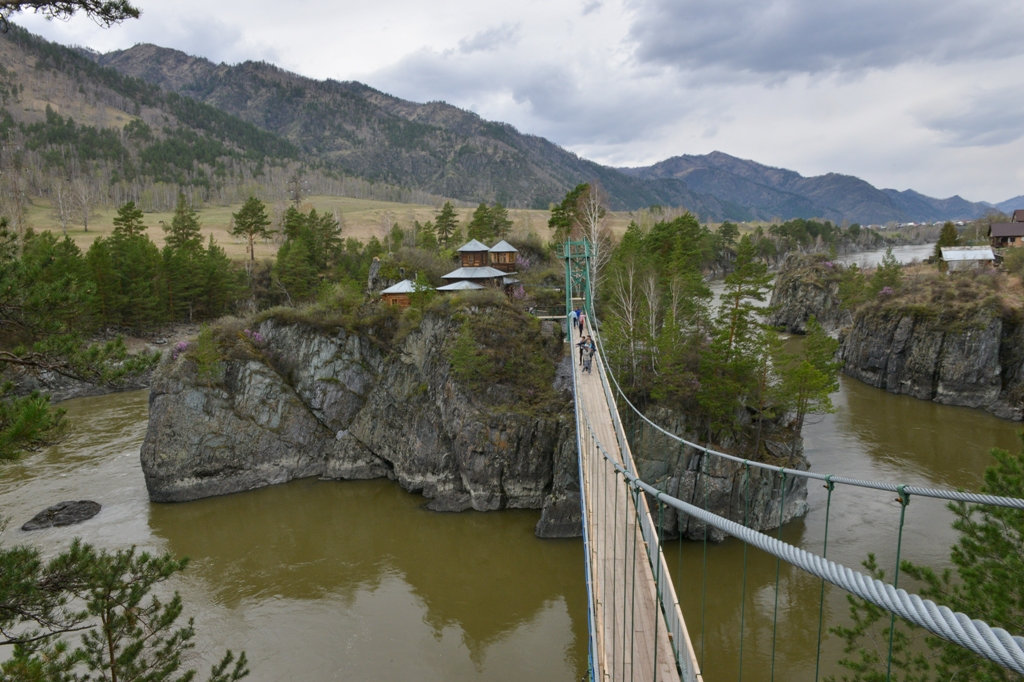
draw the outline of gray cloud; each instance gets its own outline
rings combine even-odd
[[[492,51],[498,49],[505,49],[518,43],[520,28],[519,24],[503,24],[482,31],[460,41],[459,46],[459,51],[465,54],[483,51]]]
[[[1024,30],[1024,13],[1018,3],[995,0],[897,0],[686,0],[637,0],[632,6],[634,18],[630,33],[639,61],[675,67],[682,70],[714,67],[748,73],[783,75],[884,68],[911,61],[946,63],[954,59],[1002,56],[1024,53],[1024,45],[1013,38]]]
[[[989,147],[1005,145],[1024,138],[1024,102],[1011,100],[1008,96],[990,96],[960,103],[960,111],[925,116],[923,120],[925,126],[941,134],[946,143],[951,146],[972,146]]]

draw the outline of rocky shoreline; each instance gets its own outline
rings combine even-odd
[[[943,404],[982,409],[1000,418],[1024,420],[1024,326],[1017,311],[1008,310],[987,293],[984,300],[969,298],[978,294],[952,281],[948,288],[905,297],[885,293],[851,311],[840,306],[838,270],[830,261],[820,259],[794,259],[778,276],[768,323],[792,333],[805,333],[806,320],[813,315],[840,340],[838,355],[846,375],[883,390]],[[911,283],[907,287],[924,285]]]
[[[197,364],[184,355],[165,358],[154,375],[150,397],[150,421],[140,455],[147,487],[153,501],[182,501],[258,488],[298,478],[355,479],[386,477],[427,498],[430,509],[445,511],[535,508],[543,511],[536,533],[542,537],[577,535],[580,524],[573,427],[567,394],[564,410],[540,415],[482,406],[455,381],[444,353],[439,353],[459,327],[451,318],[429,315],[392,350],[360,334],[265,319],[253,333],[259,340],[247,354],[223,359],[223,380],[205,383],[197,374]],[[541,333],[561,336],[560,328],[551,324]]]

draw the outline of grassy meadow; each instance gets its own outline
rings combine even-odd
[[[373,237],[383,238],[395,224],[408,230],[416,220],[423,224],[434,219],[441,207],[421,204],[411,204],[333,196],[311,196],[303,199],[300,210],[306,212],[313,209],[335,215],[339,220],[344,238],[352,237],[364,242]],[[197,213],[204,235],[211,235],[233,260],[247,257],[247,247],[244,239],[230,235],[232,215],[242,207],[239,203],[234,205],[208,205],[200,207]],[[112,232],[116,208],[96,209],[91,216],[88,231],[83,230],[80,224],[71,223],[66,234],[85,252],[97,237],[106,236]],[[544,241],[551,235],[547,223],[551,212],[542,210],[509,209],[509,216],[513,223],[512,236],[525,236],[533,232]],[[51,231],[61,235],[62,229],[52,207],[43,200],[36,200],[27,213],[28,225],[37,231]],[[144,219],[150,239],[159,247],[163,247],[165,234],[162,225],[171,223],[173,211],[146,213]],[[607,224],[616,236],[621,236],[632,217],[630,213],[614,212],[609,214]],[[271,239],[256,243],[255,254],[257,259],[273,258],[280,240]],[[268,213],[275,227],[279,225],[288,203],[267,203]],[[462,228],[471,220],[475,207],[456,207]]]

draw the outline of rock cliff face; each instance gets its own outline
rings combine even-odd
[[[325,331],[308,325],[267,320],[258,327],[259,346],[252,345],[248,356],[222,359],[223,379],[208,385],[197,378],[197,364],[186,356],[166,359],[155,374],[151,389],[149,427],[140,453],[147,486],[153,501],[182,501],[252,489],[303,477],[350,479],[387,477],[428,499],[428,508],[447,511],[542,508],[537,534],[543,537],[575,536],[580,530],[574,427],[568,393],[561,409],[540,414],[480,404],[456,382],[445,351],[460,328],[451,318],[429,315],[394,348],[387,348],[366,336],[341,330]],[[554,325],[541,333],[557,337],[561,332]]]
[[[832,264],[824,255],[790,255],[777,275],[770,303],[770,312],[766,322],[772,326],[784,329],[790,333],[805,334],[808,319],[813,315],[825,330],[834,331],[849,325],[852,321],[851,312],[840,307],[838,272]]]
[[[668,494],[740,523],[761,531],[775,528],[807,513],[807,478],[788,475],[784,480],[779,474],[756,467],[745,468],[743,464],[704,453],[679,443],[639,420],[629,420],[627,427],[633,452],[641,478]],[[678,515],[674,509],[667,507],[663,510],[666,535],[677,535],[690,540],[704,540],[704,523],[690,517]],[[777,456],[775,464],[791,469],[807,470],[809,465],[800,447],[794,454],[790,445],[768,441],[767,450]],[[656,408],[648,413],[649,418],[674,433],[685,433],[685,425],[679,415],[663,409]],[[725,538],[718,529],[708,528],[708,539],[717,542]],[[656,514],[654,502],[649,499],[652,511]]]
[[[1018,420],[1024,418],[1024,328],[1017,315],[992,300],[991,285],[986,289],[966,278],[954,279],[930,275],[905,284],[899,295],[868,301],[851,314],[839,307],[839,280],[825,260],[815,262],[793,261],[779,274],[772,300],[773,311],[768,322],[794,333],[805,333],[808,318],[814,314],[827,330],[841,331],[839,355],[844,373],[877,388],[940,403],[982,409],[1003,418]]]
[[[841,341],[840,353],[845,373],[875,387],[940,403],[983,409],[1003,418],[1022,420],[1021,398],[1024,393],[1024,330],[990,308],[980,307],[969,318],[951,326],[940,317],[922,315],[913,309],[863,310],[858,313],[852,325]]]

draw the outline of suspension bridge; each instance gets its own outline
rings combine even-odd
[[[899,553],[892,585],[829,560],[823,555],[814,554],[668,495],[639,478],[618,411],[619,403],[635,411],[605,364],[591,294],[589,244],[585,241],[565,243],[566,311],[583,308],[598,349],[589,371],[584,370],[576,345],[581,339],[580,332],[567,323],[572,359],[588,606],[590,679],[601,682],[618,680],[691,682],[716,679],[712,671],[703,671],[684,619],[674,584],[686,578],[674,580],[664,555],[661,516],[668,507],[739,540],[750,547],[796,567],[821,581],[823,597],[826,582],[965,648],[1024,676],[1024,639],[897,587]],[[753,467],[771,470],[782,476],[803,476],[823,482],[830,498],[837,484],[892,492],[904,510],[911,496],[1024,509],[1024,500],[853,479],[836,475],[789,470],[743,459],[689,442],[665,430],[637,411],[638,418],[684,445],[739,464],[748,471]],[[772,653],[769,666],[754,677],[759,680],[795,680],[786,670],[776,670]],[[819,605],[817,645],[820,659],[823,628],[823,608]],[[649,500],[654,502],[657,513],[652,513]],[[741,631],[739,657],[743,655]],[[821,670],[815,665],[815,681]]]

